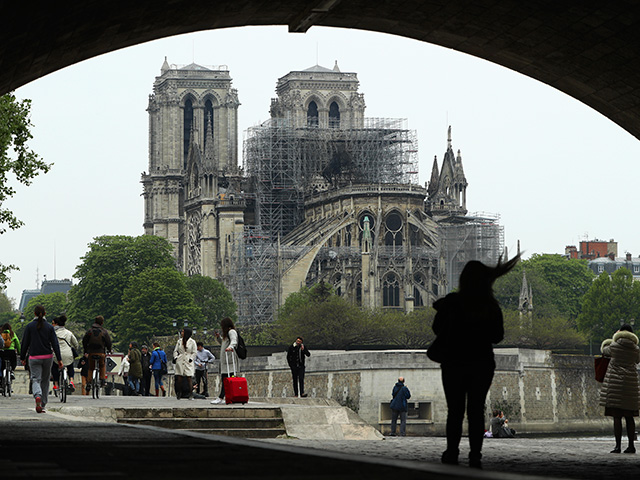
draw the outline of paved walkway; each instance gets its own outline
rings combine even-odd
[[[343,479],[461,479],[465,478],[520,479],[563,478],[586,479],[636,479],[640,473],[640,455],[610,455],[613,438],[544,438],[486,439],[485,445],[484,471],[480,472],[465,467],[466,444],[461,453],[461,467],[448,467],[438,462],[446,440],[436,437],[390,437],[377,441],[362,441],[244,440],[187,432],[169,431],[152,427],[136,427],[49,412],[40,415],[35,412],[31,397],[0,398],[0,478],[130,478],[144,475],[163,478],[217,477],[222,478]],[[172,398],[107,397],[96,400],[87,397],[69,396],[69,405],[88,407],[131,406],[233,408],[212,405],[204,401],[177,400]],[[50,408],[61,404],[53,397]]]

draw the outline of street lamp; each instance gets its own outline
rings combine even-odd
[[[175,328],[177,325],[177,320],[175,319],[173,319],[172,324],[173,327]]]
[[[186,318],[184,321],[184,326],[185,328],[188,327],[188,321]]]
[[[19,319],[22,325],[24,323],[25,319],[24,313],[22,311],[20,316]]]

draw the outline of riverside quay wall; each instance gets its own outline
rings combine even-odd
[[[442,386],[439,364],[430,361],[423,350],[386,350],[382,351],[313,351],[306,363],[305,389],[309,396],[336,399],[340,404],[350,407],[364,419],[383,433],[389,433],[391,413],[389,406],[392,389],[399,376],[404,376],[412,394],[409,407],[407,431],[411,435],[445,435],[446,403]],[[495,349],[497,367],[492,386],[487,399],[487,426],[491,410],[495,408],[503,410],[510,421],[511,427],[522,433],[598,433],[610,430],[610,419],[604,419],[603,408],[598,405],[600,385],[594,378],[593,357],[581,355],[555,355],[545,350],[517,349]],[[284,352],[264,357],[251,357],[241,363],[240,375],[247,376],[250,397],[287,397],[293,395],[291,375]],[[219,380],[212,374],[209,385],[218,387]]]

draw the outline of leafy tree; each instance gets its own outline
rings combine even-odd
[[[172,324],[174,319],[180,322],[186,319],[191,327],[202,328],[203,324],[203,318],[200,308],[194,303],[193,296],[187,287],[184,274],[171,267],[146,269],[130,279],[122,295],[122,303],[118,308],[118,314],[112,319],[116,332],[116,339],[121,349],[131,341],[146,342],[154,336],[169,334],[174,328]]]
[[[235,321],[237,317],[237,306],[233,299],[231,294],[224,284],[218,280],[205,276],[197,275],[186,278],[186,285],[193,295],[195,304],[200,308],[205,321],[205,325],[209,328],[219,326],[220,320],[226,317],[230,317]]]
[[[4,233],[9,229],[18,229],[23,223],[12,212],[2,205],[16,193],[14,186],[16,181],[24,185],[30,185],[33,179],[42,172],[46,173],[51,166],[42,161],[28,146],[28,142],[33,138],[30,130],[32,126],[29,116],[30,112],[31,101],[27,99],[18,102],[13,92],[0,96],[0,234]],[[0,265],[0,287],[5,286],[8,280],[8,273],[12,270],[18,268],[13,265]]]
[[[619,328],[621,324],[640,319],[640,283],[634,282],[631,272],[625,268],[617,269],[611,276],[605,272],[599,275],[583,298],[582,311],[577,320],[579,329],[586,334],[589,339],[599,341],[609,337]]]
[[[504,308],[516,310],[518,306],[520,290],[522,285],[523,271],[526,271],[527,280],[533,291],[533,298],[534,312],[542,316],[560,316],[574,320],[580,313],[582,298],[591,286],[594,276],[593,272],[588,268],[587,260],[568,259],[560,255],[534,254],[530,259],[522,261],[508,274],[497,280],[494,286],[494,294]]]
[[[45,309],[47,319],[51,320],[55,317],[60,315],[66,312],[69,305],[66,295],[60,292],[54,292],[56,293],[45,294],[41,294],[30,299],[25,310],[25,321],[31,321],[34,315],[34,310],[37,305],[42,305]]]
[[[97,236],[89,246],[89,250],[82,259],[82,263],[77,267],[74,277],[80,281],[69,291],[70,301],[69,316],[77,321],[83,322],[85,329],[89,327],[95,316],[102,315],[107,319],[115,316],[122,301],[123,290],[129,285],[129,280],[149,268],[174,267],[175,262],[172,253],[172,247],[167,240],[153,235],[143,235],[138,237],[124,236]]]
[[[511,346],[542,349],[576,349],[582,347],[586,342],[585,336],[576,330],[568,318],[556,315],[551,317],[534,315],[530,318],[526,315],[520,316],[518,311],[508,310],[503,312],[504,316],[505,338],[503,344]]]
[[[4,293],[0,293],[0,313],[12,312],[14,310],[13,307],[11,300]]]

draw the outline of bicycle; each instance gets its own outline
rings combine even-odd
[[[100,372],[100,361],[101,357],[95,354],[92,358],[94,362],[94,368],[92,374],[92,378],[90,383],[90,387],[92,392],[92,397],[97,400],[99,397],[101,385]]]
[[[67,368],[65,367],[60,371],[58,384],[60,403],[67,403],[67,397],[70,387],[69,379],[68,374]]]

